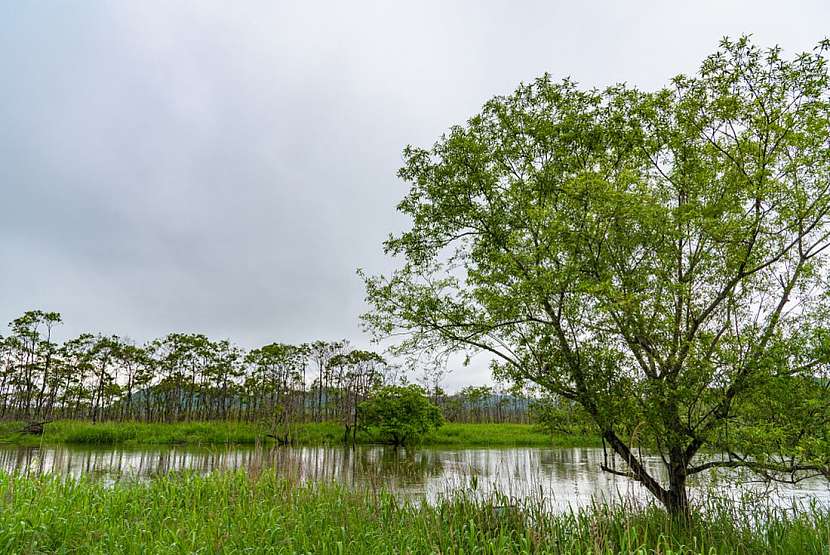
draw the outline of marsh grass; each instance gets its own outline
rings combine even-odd
[[[485,423],[481,424],[464,424],[448,423],[423,438],[421,443],[425,445],[448,446],[481,446],[504,447],[516,446],[531,447],[550,447],[554,446],[569,447],[593,447],[601,445],[601,439],[597,436],[569,435],[559,435],[553,436],[530,424],[512,424],[508,423],[498,424]]]
[[[21,422],[0,422],[0,442],[27,445],[50,444],[116,445],[250,445],[272,443],[273,439],[268,437],[269,427],[263,423],[217,421],[170,423],[106,422],[94,423],[84,421],[62,420],[46,424],[43,437],[18,433],[25,425]],[[564,446],[569,447],[596,446],[600,444],[599,439],[591,436],[552,436],[529,424],[447,424],[420,440],[420,445],[467,447],[479,446],[496,447],[521,446],[525,447]],[[344,429],[337,422],[299,424],[291,428],[292,441],[298,445],[334,445],[343,443]],[[379,439],[361,431],[357,436],[358,443],[376,443]]]
[[[255,477],[243,473],[172,474],[147,482],[120,482],[110,486],[90,480],[62,480],[51,475],[33,479],[0,473],[0,551],[7,553],[268,553],[535,553],[750,554],[783,553],[826,554],[830,545],[830,519],[827,512],[813,507],[796,513],[779,509],[737,508],[717,502],[694,514],[689,523],[670,519],[660,508],[647,504],[598,505],[558,515],[550,513],[543,499],[519,501],[496,494],[482,500],[459,491],[433,505],[399,498],[380,490],[352,490],[332,484],[296,483],[265,472]]]
[[[254,424],[229,422],[194,422],[170,424],[126,422],[108,422],[94,423],[82,421],[63,420],[49,423],[44,427],[44,433],[41,437],[14,433],[23,426],[19,423],[4,423],[4,429],[0,433],[3,442],[28,444],[37,443],[59,443],[97,445],[140,444],[154,445],[163,444],[191,444],[195,445],[218,444],[255,444],[265,433],[265,428]]]

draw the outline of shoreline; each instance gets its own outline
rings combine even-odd
[[[273,445],[277,443],[275,439],[266,435],[271,431],[261,424],[245,422],[210,421],[171,423],[108,422],[94,423],[83,421],[59,420],[45,425],[43,436],[19,433],[25,423],[17,421],[0,422],[0,445],[14,446],[65,445],[150,447],[148,446],[236,446]],[[600,437],[581,435],[548,435],[531,424],[449,423],[411,444],[412,447],[474,448],[489,447],[601,447]],[[291,446],[343,446],[344,428],[335,422],[299,424],[291,427]],[[384,445],[364,432],[359,432],[355,443],[361,445]]]

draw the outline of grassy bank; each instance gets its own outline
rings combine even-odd
[[[555,516],[547,515],[539,502],[509,508],[504,498],[478,502],[459,494],[435,506],[399,501],[385,493],[355,492],[329,485],[298,485],[266,474],[254,479],[241,474],[212,474],[205,477],[172,475],[147,483],[122,483],[109,487],[89,481],[64,481],[54,478],[25,478],[0,474],[0,553],[31,553],[77,552],[90,553],[501,553],[619,553],[702,554],[827,553],[830,546],[830,516],[822,511],[790,517],[783,513],[755,511],[738,514],[725,508],[711,507],[705,520],[697,515],[688,527],[671,520],[655,507],[601,508]],[[762,519],[768,519],[765,527],[758,526]]]
[[[249,445],[274,441],[266,435],[269,430],[261,424],[242,422],[190,422],[169,424],[124,422],[112,422],[96,423],[66,420],[47,423],[42,437],[18,433],[24,426],[19,422],[0,422],[0,443],[33,445],[42,444],[125,445]],[[559,446],[593,446],[599,443],[598,438],[577,436],[550,436],[527,424],[447,424],[422,439],[421,445],[460,447]],[[300,445],[317,445],[338,444],[343,441],[343,428],[337,423],[301,424],[292,428],[293,441]],[[357,439],[361,443],[374,443],[378,439],[365,433],[359,433]]]
[[[512,446],[541,447],[560,446],[577,447],[602,445],[599,437],[591,436],[568,436],[564,435],[552,436],[539,430],[536,426],[528,424],[446,424],[436,431],[423,438],[422,445],[471,447],[478,446],[499,446],[508,447]]]

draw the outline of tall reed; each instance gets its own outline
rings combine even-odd
[[[333,484],[296,483],[265,472],[255,477],[242,473],[216,473],[205,476],[171,474],[149,482],[120,482],[109,485],[88,479],[66,480],[48,476],[36,478],[0,474],[0,552],[9,553],[467,553],[611,553],[702,554],[827,553],[830,548],[830,516],[827,511],[813,506],[798,512],[714,502],[695,513],[689,523],[671,519],[657,506],[632,503],[594,506],[561,514],[552,514],[542,499],[515,500],[496,494],[483,499],[460,492],[434,504],[401,499],[381,490],[352,490]]]

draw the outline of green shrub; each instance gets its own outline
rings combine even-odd
[[[428,400],[422,388],[416,385],[407,386],[390,386],[382,387],[373,392],[370,398],[359,405],[359,415],[361,426],[370,432],[376,434],[382,439],[389,441],[395,445],[400,445],[411,442],[440,427],[444,422],[439,408]]]

